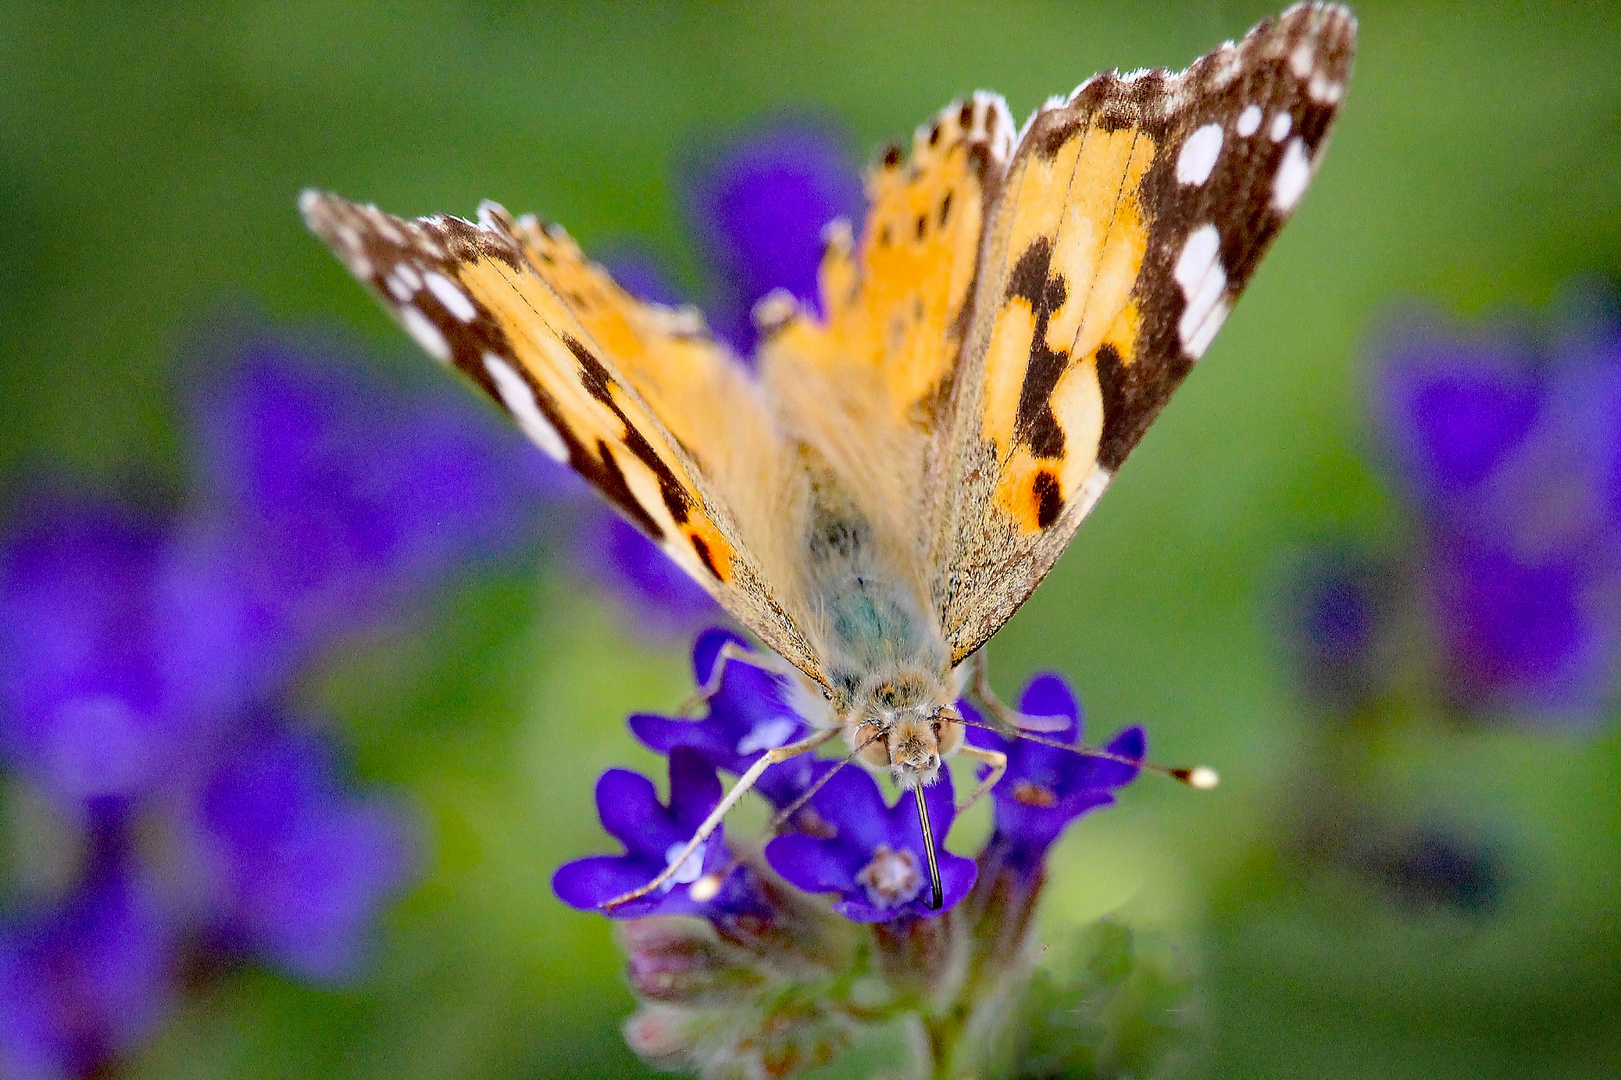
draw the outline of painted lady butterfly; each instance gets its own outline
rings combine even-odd
[[[870,176],[871,210],[858,238],[844,222],[831,225],[820,275],[821,317],[773,296],[757,310],[764,330],[756,378],[710,337],[697,313],[642,303],[624,292],[557,227],[484,203],[476,224],[443,215],[410,221],[312,191],[300,203],[309,224],[433,357],[472,378],[547,452],[582,475],[800,674],[827,723],[814,737],[762,756],[692,841],[695,849],[766,766],[843,733],[857,756],[919,794],[954,750],[974,755],[953,704],[966,688],[1004,722],[1039,731],[1042,724],[994,704],[975,656],[1039,583],[1172,392],[1205,351],[1318,166],[1350,74],[1356,21],[1344,6],[1301,3],[1180,72],[1102,73],[1042,107],[1017,130],[1001,97],[980,92],[943,110],[916,133],[909,158],[892,148]]]

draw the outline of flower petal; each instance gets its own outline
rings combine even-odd
[[[1032,678],[1022,695],[1019,708],[1024,715],[1036,717],[1063,716],[1072,722],[1063,729],[1044,733],[1045,737],[1055,741],[1070,743],[1078,741],[1082,730],[1080,705],[1062,676],[1052,673],[1041,673]]]
[[[676,747],[669,758],[670,792],[669,812],[678,829],[689,839],[723,798],[723,788],[713,765],[699,751],[686,747]]]
[[[580,910],[597,911],[602,903],[646,884],[665,868],[663,864],[636,857],[616,856],[591,856],[564,864],[553,874],[552,885],[554,893],[565,903]],[[633,912],[644,913],[647,907],[663,899],[664,893],[634,903]],[[613,914],[622,914],[616,908]]]
[[[850,850],[834,842],[799,834],[791,834],[774,838],[766,845],[764,854],[769,865],[789,883],[806,892],[848,892],[856,888],[855,875],[860,869]]]
[[[663,805],[659,803],[653,782],[640,774],[625,769],[610,769],[600,777],[596,786],[596,801],[601,822],[605,831],[621,842],[632,855],[657,860],[659,870],[663,868],[663,855],[671,843],[684,838]]]

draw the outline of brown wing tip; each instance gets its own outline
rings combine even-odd
[[[1355,47],[1358,26],[1356,17],[1349,7],[1338,3],[1305,2],[1295,4],[1284,11],[1276,20],[1261,23],[1246,36],[1246,43],[1256,36],[1267,36],[1287,43],[1288,50],[1309,43],[1330,63],[1337,57],[1344,66],[1337,73],[1344,76]]]

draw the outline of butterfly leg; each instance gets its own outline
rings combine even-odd
[[[1069,727],[1069,718],[1060,716],[1028,716],[1002,702],[995,694],[989,682],[987,651],[982,648],[966,661],[970,666],[966,696],[987,712],[992,720],[1008,731],[1045,732],[1057,732]]]
[[[1007,756],[1001,752],[972,746],[964,744],[959,750],[961,754],[989,767],[991,771],[978,785],[972,795],[955,810],[959,814],[973,805],[997,784],[1005,772],[1007,764]]]
[[[757,653],[748,649],[729,639],[722,646],[712,666],[708,679],[678,706],[676,715],[691,716],[706,704],[720,691],[727,664],[734,661],[752,666],[768,673],[780,676],[786,674],[783,661],[773,655]]]
[[[726,815],[754,785],[767,768],[805,752],[813,751],[839,734],[841,729],[829,728],[817,732],[803,740],[767,751],[749,768],[699,827],[683,850],[671,860],[665,870],[645,885],[604,902],[599,906],[608,910],[644,896],[665,884],[707,840],[719,826]]]

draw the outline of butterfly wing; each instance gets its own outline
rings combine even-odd
[[[477,224],[444,216],[406,221],[330,195],[309,192],[300,203],[308,223],[432,356],[464,373],[510,414],[539,447],[580,474],[768,645],[818,682],[825,679],[799,624],[773,583],[792,580],[791,569],[769,544],[770,528],[751,493],[780,487],[781,445],[751,382],[728,353],[709,338],[696,311],[663,308],[637,301],[588,261],[562,230],[527,217],[515,220],[493,203],[482,206]]]
[[[1067,99],[1047,103],[1027,125],[987,215],[973,315],[958,371],[932,541],[933,593],[955,662],[970,656],[1011,616],[1063,552],[1078,525],[1174,390],[1208,346],[1272,239],[1297,204],[1317,165],[1350,75],[1355,19],[1339,5],[1299,4],[1175,75],[1160,71],[1095,76]]]
[[[870,208],[859,238],[842,221],[831,227],[820,271],[821,313],[795,312],[768,328],[761,349],[761,373],[787,433],[797,442],[813,473],[830,472],[833,484],[812,483],[858,503],[862,518],[880,534],[886,573],[914,576],[920,602],[927,607],[931,457],[948,415],[952,378],[965,334],[984,217],[993,186],[1013,149],[1016,130],[1001,98],[980,94],[951,104],[916,131],[910,156],[890,148],[868,178]]]

